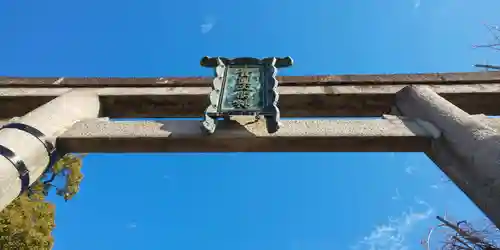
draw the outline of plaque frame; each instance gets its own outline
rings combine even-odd
[[[253,116],[257,117],[264,116],[268,133],[275,133],[279,130],[280,124],[280,112],[278,106],[279,98],[278,87],[279,83],[276,77],[278,68],[290,67],[294,63],[291,57],[278,58],[276,57],[269,57],[261,59],[249,57],[243,57],[230,59],[223,57],[203,57],[200,62],[201,66],[210,68],[214,68],[215,76],[212,82],[212,89],[209,95],[209,104],[204,113],[204,117],[202,123],[202,129],[209,134],[214,134],[218,123],[222,119],[228,119],[232,116]],[[228,96],[236,92],[227,93],[228,89],[233,80],[239,83],[243,82],[244,86],[248,86],[243,90],[259,85],[258,94],[259,100],[256,108],[255,102],[252,108],[235,108],[231,110],[226,109]],[[256,95],[255,91],[244,91],[244,96],[252,95],[253,98],[247,98],[237,99],[234,103],[245,106],[251,101],[256,99]],[[239,75],[239,77],[251,78],[247,81],[240,81],[240,78],[234,79],[235,74],[229,74],[231,70],[246,72]],[[251,73],[249,69],[255,69],[259,72],[258,83],[255,82],[255,75]]]

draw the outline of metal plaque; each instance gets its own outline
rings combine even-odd
[[[253,115],[264,110],[265,99],[264,82],[265,78],[263,76],[263,67],[249,66],[247,67],[229,66],[226,70],[225,80],[224,80],[222,92],[220,99],[219,111],[228,114]]]
[[[212,84],[212,90],[209,95],[210,104],[205,111],[205,117],[202,123],[202,128],[210,134],[214,133],[218,122],[222,118],[226,119],[232,116],[265,116],[267,129],[269,133],[275,133],[279,128],[279,110],[277,105],[279,96],[277,91],[278,83],[276,76],[277,68],[291,66],[293,62],[290,57],[282,58],[276,58],[274,57],[261,59],[251,58],[240,58],[230,59],[219,57],[214,58],[204,57],[201,61],[201,65],[207,67],[215,68],[215,77]]]

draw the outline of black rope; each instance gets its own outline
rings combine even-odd
[[[20,123],[12,123],[4,125],[0,129],[0,130],[6,128],[17,129],[25,132],[30,134],[39,140],[44,146],[47,152],[49,159],[46,169],[48,169],[59,157],[53,144],[47,140],[47,137],[40,131],[32,126]],[[21,195],[29,187],[30,179],[29,175],[29,171],[24,161],[19,158],[16,154],[9,149],[1,145],[0,146],[0,154],[6,158],[12,163],[19,173],[19,177],[21,180]]]
[[[51,158],[53,153],[55,152],[55,148],[53,144],[47,140],[45,134],[44,134],[40,131],[32,126],[20,123],[12,123],[4,125],[0,129],[10,128],[15,129],[17,129],[26,132],[30,134],[36,138],[43,144],[46,149],[49,158]]]
[[[30,180],[29,171],[24,162],[24,161],[19,158],[14,152],[2,145],[0,145],[0,154],[4,156],[5,158],[11,162],[18,172],[19,173],[19,177],[21,181],[21,189],[20,194],[21,194],[26,190],[29,188]]]

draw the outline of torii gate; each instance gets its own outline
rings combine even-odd
[[[499,227],[500,219],[500,119],[488,118],[484,115],[500,115],[500,72],[471,72],[467,73],[377,75],[295,76],[278,77],[281,115],[290,118],[296,117],[367,116],[384,118],[369,120],[333,120],[329,119],[303,120],[282,120],[283,126],[276,134],[268,134],[262,122],[247,124],[235,121],[219,128],[215,134],[208,136],[200,132],[199,121],[187,120],[156,121],[109,121],[107,118],[200,117],[207,105],[212,79],[208,78],[29,78],[7,77],[0,78],[0,119],[10,119],[2,124],[11,124],[0,130],[0,150],[5,157],[0,157],[0,211],[16,198],[20,191],[35,181],[50,163],[51,145],[55,144],[58,152],[90,153],[95,152],[121,153],[126,152],[360,152],[425,152],[475,204]]]

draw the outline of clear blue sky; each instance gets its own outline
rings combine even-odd
[[[483,216],[456,187],[441,180],[442,174],[423,154],[368,153],[294,154],[93,154],[84,159],[85,178],[79,194],[67,204],[57,198],[55,250],[144,250],[168,249],[183,250],[252,250],[411,249],[420,249],[419,242],[434,223],[433,216],[447,211],[455,217],[476,220]],[[340,1],[336,0],[220,1],[126,1],[0,0],[0,75],[21,76],[179,76],[212,75],[212,71],[199,67],[201,56],[293,56],[296,65],[280,73],[288,75],[362,73],[391,73],[473,71],[472,63],[498,62],[493,51],[471,49],[471,44],[487,42],[491,39],[481,23],[499,23],[498,11],[500,2],[492,0],[386,0]]]

